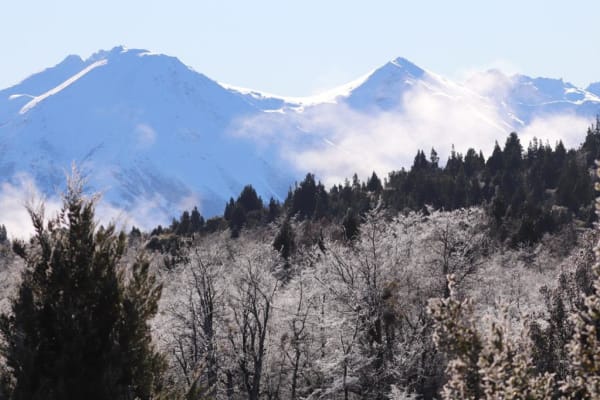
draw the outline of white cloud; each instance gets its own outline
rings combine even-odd
[[[55,199],[44,199],[31,177],[25,174],[16,174],[13,180],[14,183],[5,182],[0,185],[0,223],[5,225],[8,233],[9,237],[18,237],[22,238],[27,237],[33,233],[33,228],[30,217],[25,206],[30,205],[36,207],[43,202],[46,215],[53,215],[58,211],[60,203]]]
[[[198,209],[201,213],[201,200],[197,194],[191,194],[191,195],[184,197],[178,202],[177,207],[178,210],[191,210],[195,207],[198,207]]]
[[[100,199],[96,208],[96,216],[97,220],[104,224],[113,223],[120,229],[127,231],[131,226],[135,226],[144,230],[150,230],[160,224],[164,224],[168,222],[170,217],[165,210],[164,201],[158,195],[150,199],[136,199],[133,205],[126,210],[111,204]]]
[[[37,187],[33,178],[26,174],[20,173],[12,178],[13,183],[5,182],[0,185],[0,223],[6,226],[9,237],[14,238],[28,238],[33,232],[33,227],[26,206],[31,205],[37,207],[43,203],[46,218],[55,216],[63,204],[59,196],[44,197]],[[153,229],[156,225],[168,223],[170,217],[165,210],[164,199],[157,197],[150,199],[138,199],[128,210],[112,205],[101,198],[96,207],[96,219],[100,224],[107,225],[112,222],[120,229],[127,230],[134,225],[145,230]],[[190,204],[200,204],[196,197],[191,196],[182,200],[181,205],[191,209]]]
[[[341,104],[324,104],[305,108],[299,112],[288,110],[284,113],[268,113],[242,121],[234,127],[236,134],[249,136],[261,143],[277,146],[281,157],[291,163],[300,173],[313,172],[328,185],[340,183],[355,172],[364,180],[374,171],[381,177],[394,170],[411,166],[417,150],[422,149],[428,154],[433,145],[444,164],[454,143],[457,152],[464,152],[471,147],[489,157],[496,139],[502,145],[511,131],[517,131],[525,148],[533,137],[553,143],[561,138],[567,147],[578,147],[590,121],[584,118],[568,115],[539,116],[526,126],[512,116],[509,109],[498,100],[511,90],[513,81],[495,70],[476,75],[466,87],[438,78],[416,84],[399,99],[397,108],[387,111],[360,111]],[[383,101],[394,100],[383,96]]]
[[[561,139],[567,148],[576,148],[582,143],[586,130],[591,124],[590,119],[568,114],[562,115],[550,115],[536,118],[520,132],[521,143],[525,146],[535,137],[545,142],[546,140],[553,146]]]
[[[464,82],[465,87],[483,96],[488,96],[495,99],[505,99],[513,85],[511,78],[499,70],[492,69],[486,71],[472,72]]]
[[[505,59],[496,59],[481,65],[464,68],[458,70],[452,75],[459,81],[465,82],[471,80],[473,76],[485,74],[492,72],[501,72],[507,76],[509,76],[520,73],[523,69],[518,65],[512,61]]]
[[[148,124],[141,123],[136,125],[135,131],[137,135],[137,142],[140,147],[149,147],[155,143],[157,135],[155,130]]]
[[[444,163],[453,143],[458,151],[465,151],[470,146],[489,154],[496,139],[506,138],[512,127],[502,119],[488,100],[470,91],[455,87],[443,92],[430,85],[415,85],[414,89],[405,93],[397,110],[370,112],[357,111],[342,104],[328,104],[306,108],[302,113],[290,112],[283,114],[267,114],[243,121],[238,126],[238,134],[250,135],[259,140],[277,142],[283,158],[288,160],[301,172],[311,171],[328,184],[339,183],[355,172],[363,179],[375,171],[382,177],[391,171],[410,166],[418,149],[423,149],[428,154],[433,145]]]

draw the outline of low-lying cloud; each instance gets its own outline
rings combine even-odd
[[[27,237],[33,232],[33,228],[29,214],[26,207],[29,206],[36,208],[43,203],[47,215],[54,214],[59,210],[60,204],[56,199],[46,199],[37,188],[33,179],[29,176],[25,174],[17,174],[11,182],[5,182],[0,185],[0,223],[6,227],[9,237],[16,237],[23,238]]]
[[[30,206],[36,209],[43,204],[46,218],[54,217],[61,208],[62,202],[59,194],[51,196],[44,196],[37,186],[34,179],[27,174],[19,173],[9,182],[5,182],[0,185],[0,223],[6,226],[9,237],[14,238],[28,238],[33,232],[33,227],[26,207]],[[145,199],[139,199],[127,209],[116,206],[100,198],[96,205],[96,220],[102,225],[114,224],[120,229],[129,230],[133,225],[148,231],[157,225],[167,223],[171,217],[165,210],[164,200],[157,195],[155,198]],[[181,209],[191,209],[192,205],[199,205],[199,199],[194,196],[183,198],[180,203]]]
[[[551,115],[534,118],[532,122],[528,125],[520,132],[520,138],[525,147],[534,137],[548,142],[553,146],[561,139],[567,148],[576,148],[581,145],[584,139],[584,135],[591,122],[589,119],[570,114],[564,114],[562,115]]]
[[[357,110],[343,103],[318,105],[298,111],[288,110],[282,113],[267,113],[240,121],[235,128],[236,134],[251,137],[260,142],[277,146],[281,157],[292,165],[300,172],[313,172],[328,185],[342,182],[356,172],[362,180],[375,171],[380,176],[386,176],[390,171],[411,166],[417,150],[422,149],[428,155],[433,146],[444,164],[454,144],[457,152],[465,153],[468,148],[480,149],[488,157],[496,140],[502,145],[511,131],[518,130],[524,148],[534,136],[552,144],[561,138],[567,146],[577,146],[590,122],[588,119],[571,115],[556,115],[535,118],[530,124],[523,126],[492,98],[485,94],[510,91],[510,81],[493,72],[482,74],[464,88],[443,80],[443,88],[438,84],[417,83],[399,99],[397,108],[387,111],[378,109]]]

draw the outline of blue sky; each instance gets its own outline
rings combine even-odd
[[[176,56],[199,71],[218,81],[284,95],[308,95],[350,81],[393,58],[403,56],[423,67],[451,78],[461,78],[473,70],[497,67],[509,72],[519,72],[536,76],[561,77],[581,87],[600,79],[600,1],[513,1],[391,1],[313,0],[291,1],[274,0],[206,1],[105,0],[100,2],[21,0],[0,3],[0,88],[10,86],[34,72],[57,63],[68,54],[79,54],[86,57],[99,49],[108,49],[120,44],[133,48],[144,48]]]

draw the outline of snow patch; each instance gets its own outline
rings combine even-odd
[[[63,90],[69,86],[94,69],[101,66],[107,64],[107,60],[104,59],[93,63],[85,68],[81,71],[54,88],[46,92],[41,95],[35,97],[29,102],[20,109],[19,114],[23,115],[32,109],[38,104],[49,97],[58,93]]]
[[[298,111],[302,111],[304,106],[310,106],[327,103],[336,104],[339,98],[347,98],[352,92],[352,91],[367,81],[374,71],[368,73],[350,82],[337,87],[312,96],[299,97],[287,96],[283,96],[238,86],[228,84],[221,82],[216,82],[225,89],[237,92],[241,94],[251,96],[257,99],[266,99],[270,98],[285,101],[289,106],[298,105]]]
[[[9,100],[15,100],[20,98],[23,97],[35,98],[35,96],[26,94],[13,94],[8,97]]]

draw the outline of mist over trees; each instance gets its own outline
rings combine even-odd
[[[463,154],[453,149],[443,168],[436,151],[432,147],[428,157],[423,150],[418,150],[411,168],[391,172],[382,180],[374,172],[365,182],[361,182],[355,173],[352,179],[327,189],[310,173],[300,182],[295,184],[281,203],[272,197],[266,206],[251,186],[245,186],[237,199],[231,198],[225,207],[223,217],[213,217],[194,232],[212,232],[229,228],[232,237],[237,237],[245,226],[249,228],[270,224],[283,214],[297,219],[338,223],[344,222],[348,229],[347,236],[352,237],[363,216],[380,201],[386,209],[393,212],[424,211],[428,208],[447,211],[471,207],[482,207],[492,221],[491,235],[502,241],[508,241],[512,246],[529,245],[539,242],[545,234],[558,232],[574,220],[589,227],[596,219],[593,203],[594,194],[592,169],[596,158],[600,156],[600,118],[589,128],[581,147],[567,150],[561,141],[553,145],[534,138],[525,148],[516,133],[510,133],[502,147],[497,141],[491,155],[486,159],[481,151],[470,148]],[[171,225],[171,231],[177,233],[177,224],[190,218],[187,210]]]
[[[594,160],[600,157],[600,124],[596,120],[579,149],[569,151],[559,142],[553,147],[535,140],[524,149],[516,133],[510,134],[503,145],[497,144],[488,159],[472,148],[463,154],[453,150],[443,167],[435,150],[418,152],[411,169],[395,171],[382,179],[374,173],[363,183],[356,177],[327,189],[311,173],[291,188],[286,199],[264,201],[249,184],[225,205],[223,215],[205,219],[198,208],[186,210],[168,226],[159,226],[147,233],[133,226],[128,235],[94,221],[95,198],[86,198],[77,179],[70,181],[61,213],[46,220],[42,209],[30,209],[36,233],[30,241],[8,240],[9,233],[0,225],[0,285],[4,307],[0,312],[0,399],[71,398],[112,399],[448,399],[593,399],[600,396],[598,344],[600,272],[594,250],[600,235],[592,226],[594,220]]]

